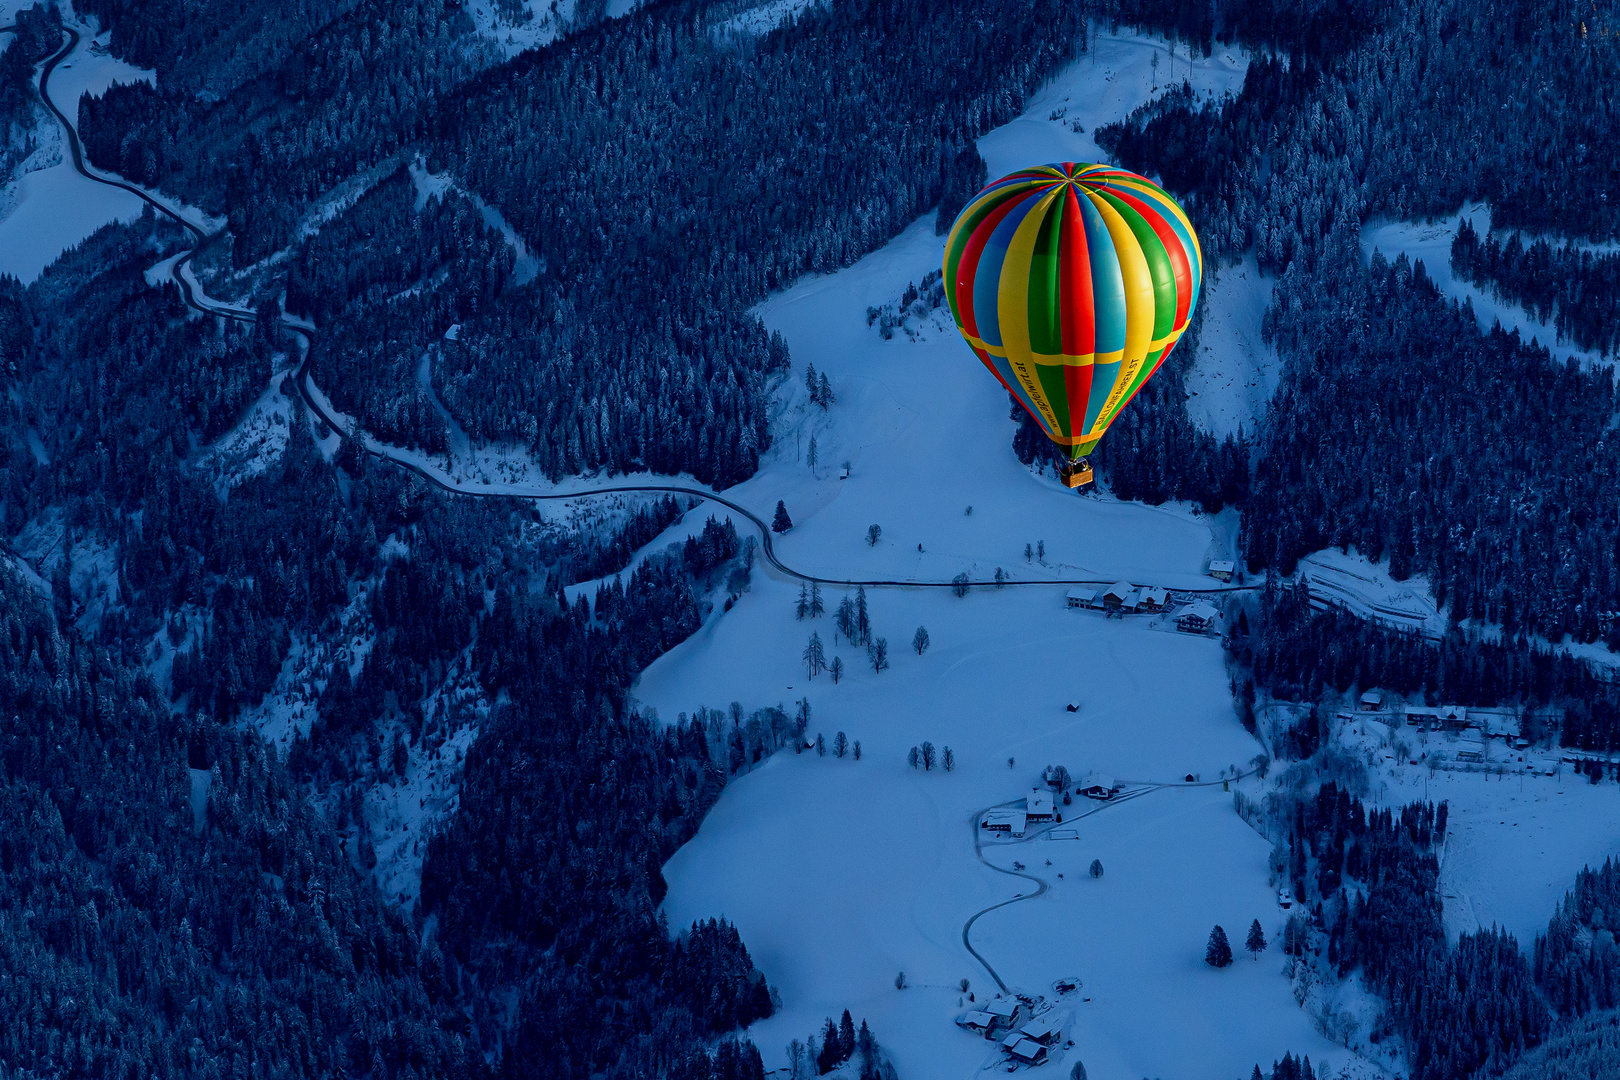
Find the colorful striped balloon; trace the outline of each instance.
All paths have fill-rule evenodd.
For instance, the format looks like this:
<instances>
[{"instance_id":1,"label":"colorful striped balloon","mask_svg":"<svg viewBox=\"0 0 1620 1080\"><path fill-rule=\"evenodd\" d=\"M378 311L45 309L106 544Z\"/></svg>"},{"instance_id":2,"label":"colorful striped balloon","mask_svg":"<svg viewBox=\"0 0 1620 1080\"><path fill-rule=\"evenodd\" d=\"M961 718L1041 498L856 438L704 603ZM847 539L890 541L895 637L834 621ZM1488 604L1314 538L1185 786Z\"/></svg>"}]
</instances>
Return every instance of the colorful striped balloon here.
<instances>
[{"instance_id":1,"label":"colorful striped balloon","mask_svg":"<svg viewBox=\"0 0 1620 1080\"><path fill-rule=\"evenodd\" d=\"M1145 177L1113 167L1066 162L1023 169L988 185L959 213L946 242L943 271L946 295L960 332L978 357L1072 460L1090 453L1113 420L1161 364L1190 321L1202 281L1201 247L1186 215L1171 197Z\"/></svg>"}]
</instances>

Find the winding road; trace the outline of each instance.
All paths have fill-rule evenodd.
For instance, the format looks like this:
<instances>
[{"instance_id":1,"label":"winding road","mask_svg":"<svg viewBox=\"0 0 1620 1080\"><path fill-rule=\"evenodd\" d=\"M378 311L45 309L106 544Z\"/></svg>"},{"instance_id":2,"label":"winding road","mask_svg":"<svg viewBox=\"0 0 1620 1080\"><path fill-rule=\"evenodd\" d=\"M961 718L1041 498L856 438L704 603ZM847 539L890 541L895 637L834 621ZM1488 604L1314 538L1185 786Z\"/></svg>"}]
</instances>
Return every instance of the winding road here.
<instances>
[{"instance_id":1,"label":"winding road","mask_svg":"<svg viewBox=\"0 0 1620 1080\"><path fill-rule=\"evenodd\" d=\"M1004 994L1009 992L1008 986L987 959L976 949L971 940L971 929L981 917L999 909L1044 895L1051 887L1050 883L1037 875L1018 869L1011 869L997 865L985 857L979 823L988 811L1006 807L1015 807L1024 800L1013 800L979 810L968 822L972 830L975 855L983 865L1000 873L1034 882L1037 887L1035 891L1021 894L988 906L972 914L963 925L961 936L964 947L985 970ZM1253 774L1257 769L1251 768L1237 774L1212 781L1161 782L1132 781L1141 785L1070 818L1064 824L1075 822L1157 791L1172 788L1207 787L1239 781ZM1055 822L1031 832L1023 838L996 846L1000 848L1030 843L1056 827Z\"/></svg>"},{"instance_id":2,"label":"winding road","mask_svg":"<svg viewBox=\"0 0 1620 1080\"><path fill-rule=\"evenodd\" d=\"M898 588L956 588L958 583L951 580L897 579L847 579L822 576L791 567L774 551L772 531L758 514L736 502L704 488L673 483L651 484L613 484L563 492L518 492L463 484L396 451L350 432L330 413L313 384L311 374L314 330L283 316L282 329L300 340L301 359L293 380L306 407L329 428L370 455L413 474L443 492L477 498L514 499L541 502L623 493L684 495L717 504L747 520L759 532L761 554L767 565L786 578L808 583L851 587ZM49 79L56 68L78 45L82 36L76 28L65 27L66 43L42 65L38 81L38 94L66 133L74 169L89 180L131 193L185 229L193 237L192 247L173 262L168 273L188 306L198 312L243 323L257 322L256 313L208 298L186 270L197 255L223 234L223 230L210 233L146 190L117 177L89 169L76 128L49 95ZM969 580L968 586L1110 585L1114 579L1043 578L1039 579ZM1178 593L1208 595L1256 591L1259 585L1230 585L1174 590Z\"/></svg>"}]
</instances>

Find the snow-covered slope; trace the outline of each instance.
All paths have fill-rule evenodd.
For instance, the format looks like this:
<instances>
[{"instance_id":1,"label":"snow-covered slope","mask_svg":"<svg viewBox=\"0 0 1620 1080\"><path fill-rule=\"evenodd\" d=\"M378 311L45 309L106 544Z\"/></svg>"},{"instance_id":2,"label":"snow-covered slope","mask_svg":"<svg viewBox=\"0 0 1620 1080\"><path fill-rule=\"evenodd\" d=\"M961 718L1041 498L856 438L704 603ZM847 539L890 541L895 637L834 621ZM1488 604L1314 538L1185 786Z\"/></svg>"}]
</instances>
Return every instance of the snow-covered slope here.
<instances>
[{"instance_id":1,"label":"snow-covered slope","mask_svg":"<svg viewBox=\"0 0 1620 1080\"><path fill-rule=\"evenodd\" d=\"M1261 274L1252 255L1234 267L1220 268L1206 283L1201 304L1203 312L1198 351L1186 379L1188 414L1195 424L1218 437L1236 434L1240 427L1252 435L1262 419L1279 382L1281 372L1280 357L1262 338L1263 316L1270 303L1274 282Z\"/></svg>"},{"instance_id":2,"label":"snow-covered slope","mask_svg":"<svg viewBox=\"0 0 1620 1080\"><path fill-rule=\"evenodd\" d=\"M1414 630L1436 637L1446 632L1447 620L1437 607L1427 580L1420 576L1397 582L1388 574L1387 562L1375 564L1354 551L1348 553L1332 548L1307 555L1300 560L1296 578L1306 580L1316 605L1334 604L1363 617L1405 630Z\"/></svg>"},{"instance_id":3,"label":"snow-covered slope","mask_svg":"<svg viewBox=\"0 0 1620 1080\"><path fill-rule=\"evenodd\" d=\"M729 787L697 836L665 868L671 925L719 914L734 920L784 1003L779 1014L751 1029L769 1063L843 1007L869 1019L906 1077L970 1076L999 1064L993 1046L954 1027L964 977L981 1000L996 984L963 945L963 924L978 911L1035 886L992 870L974 856L975 813L1026 794L1046 763L1102 770L1129 781L1176 781L1245 765L1260 749L1235 721L1219 642L1176 633L1164 618L1113 620L1067 609L1061 589L871 590L874 631L889 642L892 668L874 675L861 650L837 643L831 619L795 620L796 583L756 573L752 592L646 671L635 693L663 716L738 700L749 708L809 698L813 732L861 741L862 759L781 754ZM1184 587L1211 584L1201 570L1219 543L1215 523L1187 510L1080 497L1017 464L1006 395L949 334L882 339L864 316L939 265L942 243L927 219L846 272L803 282L761 306L766 325L787 335L797 368L783 392L777 440L759 475L727 494L764 511L783 498L796 526L778 541L787 562L833 576L947 578L957 573L1112 577ZM1240 936L1255 917L1275 936L1281 920L1266 880L1267 844L1238 818L1220 786L1162 788L1075 821L1091 804L1065 807L1076 838L987 847L986 859L1009 870L1016 860L1050 884L1047 894L991 912L972 927L972 942L1008 985L1050 995L1052 979L1079 974L1085 989L1070 999L1076 1043L1057 1066L1063 1075L1080 1059L1094 1078L1239 1075L1290 1050L1335 1063L1346 1060L1296 1005L1276 954L1219 972L1202 964L1204 941L1215 922ZM993 175L1032 161L1096 157L1092 128L1137 106L1170 72L1167 46L1146 39L1108 38L1038 94L1027 115L980 141ZM807 679L799 657L812 630L848 666L845 680ZM1242 79L1242 64L1219 56L1190 72L1195 86L1223 92ZM924 774L907 766L907 750L925 740L952 748L956 770ZM828 375L838 400L828 412L808 404L801 379L807 362ZM906 648L918 626L927 626L933 645L922 657ZM1046 564L1024 562L1024 545L1043 542ZM1094 857L1106 867L1101 881L1084 873ZM864 539L871 523L883 529L876 546ZM814 437L820 464L806 461Z\"/></svg>"},{"instance_id":4,"label":"snow-covered slope","mask_svg":"<svg viewBox=\"0 0 1620 1080\"><path fill-rule=\"evenodd\" d=\"M1458 213L1434 222L1399 222L1370 224L1363 229L1362 244L1368 256L1377 250L1391 261L1402 252L1412 261L1423 260L1427 274L1444 294L1459 302L1469 299L1481 327L1488 330L1498 321L1507 330L1518 330L1523 340L1536 342L1548 348L1555 357L1585 364L1603 362L1596 353L1559 342L1556 329L1549 324L1535 319L1520 306L1495 299L1490 293L1456 277L1451 269L1450 250L1462 219L1467 216L1481 237L1490 232L1490 214L1488 205L1477 203L1466 206Z\"/></svg>"}]
</instances>

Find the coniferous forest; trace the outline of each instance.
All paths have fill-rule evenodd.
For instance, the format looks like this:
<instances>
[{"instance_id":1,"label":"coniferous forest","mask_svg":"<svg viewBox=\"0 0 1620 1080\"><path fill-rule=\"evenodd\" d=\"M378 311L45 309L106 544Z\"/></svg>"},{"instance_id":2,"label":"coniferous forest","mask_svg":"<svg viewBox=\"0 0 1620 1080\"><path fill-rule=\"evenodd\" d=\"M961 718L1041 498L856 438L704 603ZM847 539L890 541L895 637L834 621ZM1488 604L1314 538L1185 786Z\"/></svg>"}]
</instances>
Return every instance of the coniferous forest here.
<instances>
[{"instance_id":1,"label":"coniferous forest","mask_svg":"<svg viewBox=\"0 0 1620 1080\"><path fill-rule=\"evenodd\" d=\"M1251 254L1276 285L1264 332L1283 362L1264 424L1218 440L1188 417L1185 388L1200 322L1113 429L1096 462L1116 498L1241 512L1245 569L1269 581L1226 636L1240 718L1252 724L1256 695L1304 703L1374 685L1416 698L1556 709L1565 747L1620 749L1620 683L1559 645L1620 645L1620 458L1613 370L1563 361L1448 300L1422 264L1362 249L1367 223L1454 214L1465 202L1489 201L1493 231L1456 233L1453 272L1550 322L1578 348L1614 356L1620 183L1613 165L1620 41L1608 6L1580 14L1546 0L1320 0L830 0L759 36L722 31L736 4L657 0L619 20L584 2L556 43L508 59L446 0L77 0L111 35L111 53L157 75L77 103L89 162L217 217L226 227L192 263L205 288L257 312L250 321L202 318L148 272L191 240L152 211L90 234L30 283L0 279L0 1076L497 1076L764 1080L764 1059L742 1030L779 1007L741 932L722 918L669 926L662 869L734 779L805 745L810 703L651 716L630 694L639 673L748 591L760 549L727 519L694 519L683 543L643 550L697 508L673 497L627 497L587 521L509 499L460 500L364 453L308 412L291 382L303 358L282 317L316 325L308 365L336 410L381 441L438 456L459 439L517 448L549 479L652 471L726 488L756 474L792 356L753 311L775 289L853 264L923 217L945 225L988 176L974 140L1022 113L1033 92L1106 28L1146 28L1194 51L1249 50L1242 91L1223 102L1176 89L1095 138L1121 164L1157 177L1188 205L1213 273ZM1417 1080L1614 1074L1620 989L1620 866L1588 867L1533 942L1488 929L1446 940L1437 868L1446 804L1379 808L1328 782L1265 808L1276 857L1303 908L1284 949L1365 985L1388 1004L1377 1036L1400 1039ZM1304 555L1337 545L1427 581L1452 626L1435 641L1317 606L1291 576ZM429 761L453 778L454 807L416 842L421 888L409 901L380 889L365 800ZM20 12L0 64L0 183L49 142L35 68L62 43L62 14L44 5ZM872 1032L845 1013L813 1065L892 1077ZM214 449L266 402L271 448L240 468ZM1008 453L1035 464L1051 449L1015 407ZM1316 722L1291 731L1284 756L1310 761L1324 741ZM1309 1080L1321 1071L1290 1053L1256 1075ZM257 731L279 708L292 732L278 745Z\"/></svg>"}]
</instances>

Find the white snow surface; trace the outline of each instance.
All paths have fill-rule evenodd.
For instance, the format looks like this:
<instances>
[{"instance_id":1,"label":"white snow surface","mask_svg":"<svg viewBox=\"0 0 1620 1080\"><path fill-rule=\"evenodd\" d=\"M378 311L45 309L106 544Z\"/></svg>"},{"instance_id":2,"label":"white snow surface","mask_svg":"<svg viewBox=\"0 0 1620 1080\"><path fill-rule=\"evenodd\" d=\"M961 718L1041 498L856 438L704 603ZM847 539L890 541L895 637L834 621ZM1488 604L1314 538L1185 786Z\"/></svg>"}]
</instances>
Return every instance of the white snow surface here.
<instances>
[{"instance_id":1,"label":"white snow surface","mask_svg":"<svg viewBox=\"0 0 1620 1080\"><path fill-rule=\"evenodd\" d=\"M1599 354L1560 342L1555 326L1535 319L1519 305L1497 300L1488 292L1453 275L1449 251L1463 217L1468 217L1481 237L1490 232L1490 212L1487 204L1474 203L1447 217L1431 222L1396 222L1370 223L1362 229L1362 246L1369 259L1376 250L1392 261L1403 252L1410 261L1423 260L1426 272L1443 294L1458 302L1469 301L1482 329L1488 330L1497 322L1509 331L1517 330L1523 339L1546 346L1554 357L1583 364L1607 363ZM1600 251L1603 245L1584 245Z\"/></svg>"},{"instance_id":2,"label":"white snow surface","mask_svg":"<svg viewBox=\"0 0 1620 1080\"><path fill-rule=\"evenodd\" d=\"M192 466L213 476L217 490L223 493L268 470L284 454L291 433L294 409L287 392L293 366L278 367L265 390L233 427L197 456Z\"/></svg>"},{"instance_id":3,"label":"white snow surface","mask_svg":"<svg viewBox=\"0 0 1620 1080\"><path fill-rule=\"evenodd\" d=\"M12 185L7 198L0 198L0 205L12 205L0 220L0 273L10 273L28 285L56 258L109 222L135 220L144 205L136 195L86 179L75 171L64 147L58 164L22 175ZM51 79L51 96L73 118L82 92L100 96L115 82L155 81L154 72L136 68L105 53L107 35L93 38L94 28L80 27L84 35L75 50L57 68ZM42 129L55 127L54 117L42 122Z\"/></svg>"},{"instance_id":4,"label":"white snow surface","mask_svg":"<svg viewBox=\"0 0 1620 1080\"><path fill-rule=\"evenodd\" d=\"M974 816L986 807L1023 798L1046 763L1111 773L1136 786L1245 765L1260 749L1235 721L1220 643L1170 631L1162 619L1116 619L1066 609L1061 586L1008 589L869 591L875 633L889 640L892 669L874 676L862 651L836 641L831 619L794 621L797 584L761 571L733 609L655 662L636 685L637 698L667 719L700 706L812 703L812 731L861 741L862 761L781 753L729 786L695 838L665 866L671 926L722 914L736 923L784 1007L749 1031L773 1066L787 1045L846 1008L869 1021L905 1077L968 1077L999 1064L993 1045L955 1028L964 977L981 1003L996 985L962 945L963 923L978 910L1035 887L984 866L974 855ZM957 340L933 333L884 341L865 322L865 307L886 304L939 263L943 246L928 215L883 249L839 274L806 280L759 307L766 325L786 335L797 367L780 389L775 442L758 475L726 494L765 516L783 498L796 525L776 542L787 563L830 576L948 579L956 573L1070 576L1205 588L1204 561L1224 546L1230 527L1175 505L1156 508L1070 493L1015 461L1007 397ZM1240 937L1256 917L1274 938L1282 924L1267 878L1268 844L1239 819L1218 786L1164 788L1084 817L1086 799L1062 809L1077 839L990 843L985 858L1004 868L1018 860L1053 886L1046 895L991 912L974 925L971 939L1010 986L1047 994L1053 978L1078 973L1085 988L1071 999L1077 1045L1053 1070L1066 1075L1077 1057L1098 1080L1164 1076L1240 1076L1290 1050L1336 1066L1351 1063L1296 1005L1275 953L1216 972L1201 961L1213 923ZM1141 103L1151 90L1153 55L1168 82L1168 47L1151 39L1110 37L1039 92L1027 115L980 141L993 176L1032 161L1096 158L1091 129ZM799 656L812 630L848 665L844 681L807 680ZM925 740L954 749L956 771L924 774L907 767L907 749ZM1193 69L1194 86L1224 92L1242 79L1241 63L1220 56ZM827 412L807 403L802 378L807 361L829 376L837 401ZM916 626L928 626L933 647L921 658L907 647ZM1024 563L1024 543L1045 540L1045 562ZM813 435L821 464L813 471L804 458ZM1084 873L1093 857L1106 866L1101 881ZM864 540L872 522L884 530L875 547ZM1068 102L1065 120L1042 119ZM843 590L825 591L830 612Z\"/></svg>"},{"instance_id":5,"label":"white snow surface","mask_svg":"<svg viewBox=\"0 0 1620 1080\"><path fill-rule=\"evenodd\" d=\"M769 0L769 2L751 8L731 17L718 26L719 31L750 35L762 35L792 21L816 0Z\"/></svg>"},{"instance_id":6,"label":"white snow surface","mask_svg":"<svg viewBox=\"0 0 1620 1080\"><path fill-rule=\"evenodd\" d=\"M1441 636L1447 628L1447 620L1436 604L1426 578L1417 575L1399 583L1389 576L1387 559L1375 564L1352 549L1348 552L1330 548L1301 557L1295 577L1308 582L1313 602L1318 605L1332 604L1343 607L1361 617L1406 630L1416 630L1430 636Z\"/></svg>"},{"instance_id":7,"label":"white snow surface","mask_svg":"<svg viewBox=\"0 0 1620 1080\"><path fill-rule=\"evenodd\" d=\"M1185 380L1189 418L1199 427L1218 437L1236 435L1240 427L1251 436L1263 418L1281 377L1281 363L1276 351L1262 340L1262 319L1270 303L1274 282L1261 274L1252 255L1235 266L1211 270L1200 303L1202 315L1198 352Z\"/></svg>"}]
</instances>

